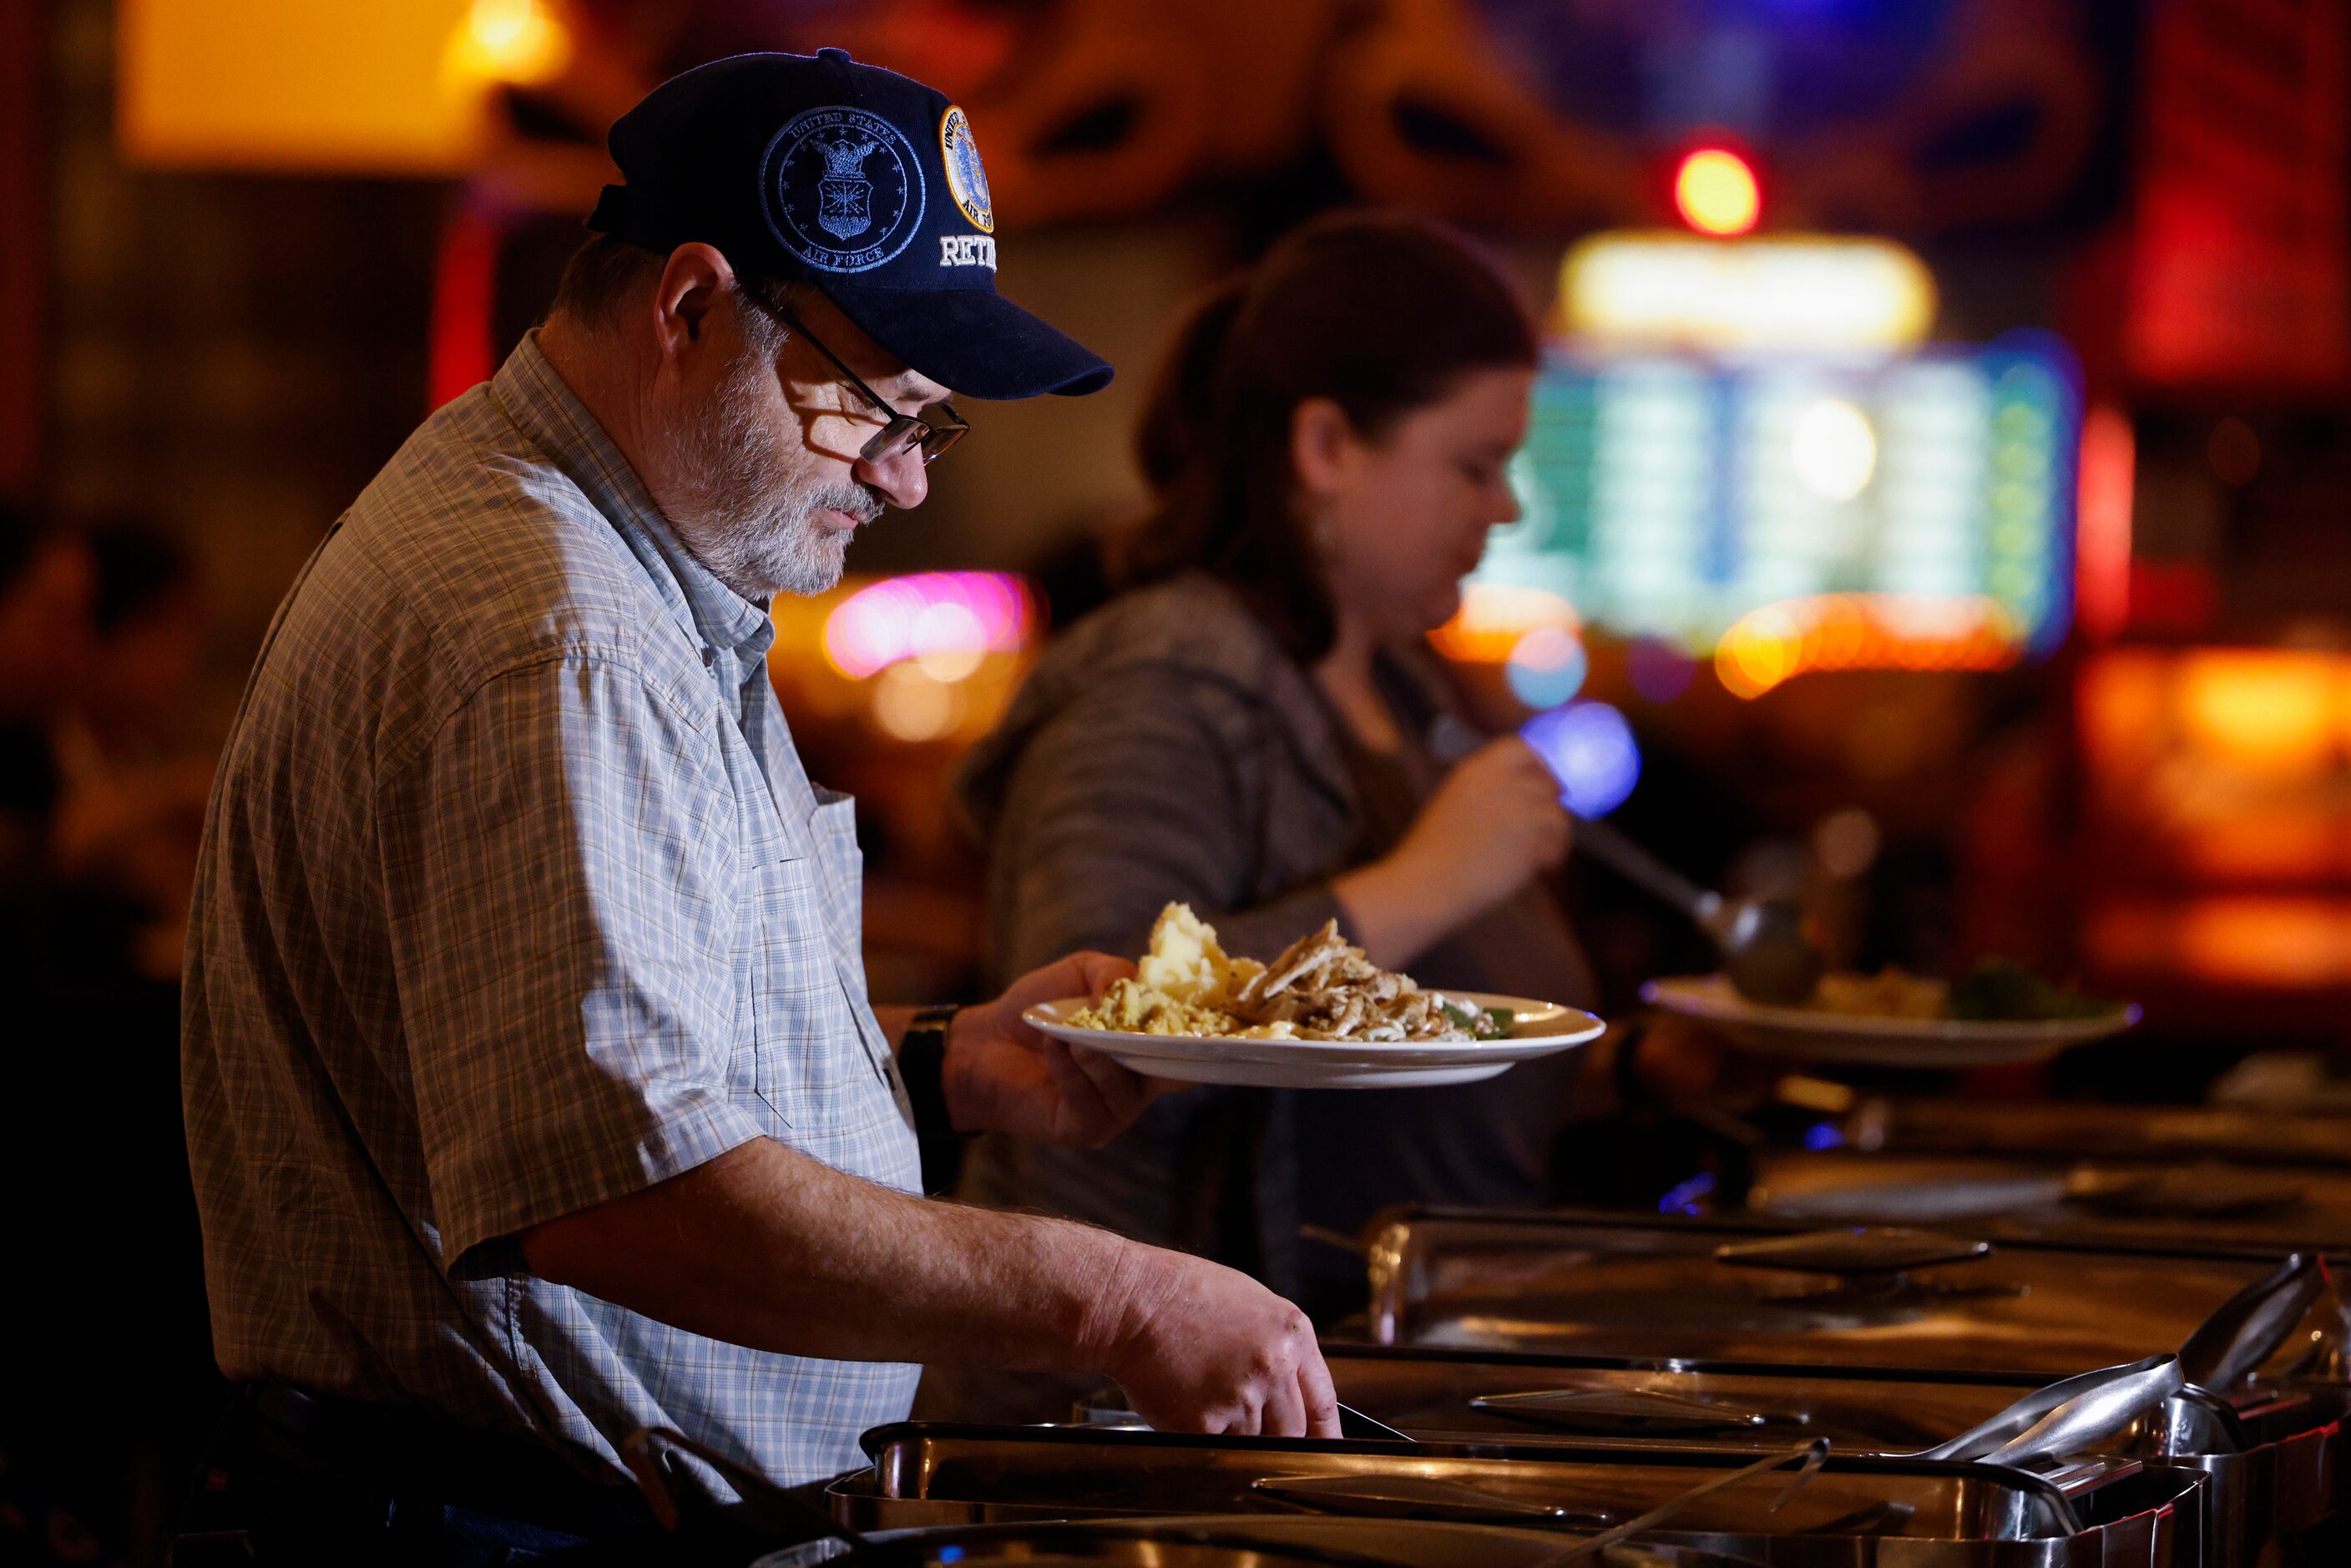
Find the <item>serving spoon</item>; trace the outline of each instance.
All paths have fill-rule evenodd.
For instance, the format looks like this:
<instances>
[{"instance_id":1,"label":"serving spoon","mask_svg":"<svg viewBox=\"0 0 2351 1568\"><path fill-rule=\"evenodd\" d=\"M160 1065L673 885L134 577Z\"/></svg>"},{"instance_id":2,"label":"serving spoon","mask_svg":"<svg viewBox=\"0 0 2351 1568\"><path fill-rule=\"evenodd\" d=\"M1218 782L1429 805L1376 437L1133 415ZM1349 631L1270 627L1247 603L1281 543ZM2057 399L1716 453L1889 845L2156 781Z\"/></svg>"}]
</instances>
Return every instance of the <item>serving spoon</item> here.
<instances>
[{"instance_id":1,"label":"serving spoon","mask_svg":"<svg viewBox=\"0 0 2351 1568\"><path fill-rule=\"evenodd\" d=\"M1744 998L1764 1005L1796 1006L1811 998L1827 967L1825 958L1804 934L1800 912L1790 901L1746 897L1732 899L1697 885L1609 824L1579 815L1574 821L1574 847L1684 914L1716 944L1731 987Z\"/></svg>"},{"instance_id":2,"label":"serving spoon","mask_svg":"<svg viewBox=\"0 0 2351 1568\"><path fill-rule=\"evenodd\" d=\"M1571 810L1576 849L1606 865L1689 917L1716 944L1733 989L1752 1003L1796 1007L1811 998L1827 967L1826 959L1803 934L1800 912L1786 900L1731 899L1697 885L1611 826ZM1451 714L1438 714L1427 728L1427 743L1435 758L1449 767L1475 750L1484 738ZM1539 714L1519 734L1552 771L1565 795L1570 784L1547 747L1530 737L1530 730L1546 716Z\"/></svg>"}]
</instances>

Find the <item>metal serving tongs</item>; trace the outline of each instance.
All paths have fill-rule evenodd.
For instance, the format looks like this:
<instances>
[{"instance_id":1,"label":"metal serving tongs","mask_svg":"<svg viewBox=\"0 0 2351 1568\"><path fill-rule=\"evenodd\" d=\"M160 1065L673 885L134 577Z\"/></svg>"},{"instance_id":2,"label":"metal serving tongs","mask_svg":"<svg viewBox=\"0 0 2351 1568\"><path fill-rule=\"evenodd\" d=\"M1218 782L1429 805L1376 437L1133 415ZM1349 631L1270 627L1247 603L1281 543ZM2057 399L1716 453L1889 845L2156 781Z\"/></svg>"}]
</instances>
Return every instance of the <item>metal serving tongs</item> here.
<instances>
[{"instance_id":1,"label":"metal serving tongs","mask_svg":"<svg viewBox=\"0 0 2351 1568\"><path fill-rule=\"evenodd\" d=\"M1634 1518L1583 1540L1564 1551L1541 1561L1534 1568L1558 1568L1592 1558L1639 1534L1661 1525L1704 1499L1744 1480L1795 1463L1800 1466L1798 1473L1768 1507L1766 1512L1776 1512L1810 1481L1828 1457L1830 1439L1819 1437L1800 1447L1769 1456L1736 1470L1706 1480Z\"/></svg>"},{"instance_id":2,"label":"metal serving tongs","mask_svg":"<svg viewBox=\"0 0 2351 1568\"><path fill-rule=\"evenodd\" d=\"M2320 1298L2332 1287L2324 1258L2315 1252L2288 1254L2270 1273L2246 1286L2214 1311L2181 1346L2179 1355L2188 1384L2222 1397L2240 1386L2283 1348ZM2343 1356L2343 1324L2338 1320L2331 1334L2322 1331L2313 1351L2337 1361Z\"/></svg>"},{"instance_id":3,"label":"metal serving tongs","mask_svg":"<svg viewBox=\"0 0 2351 1568\"><path fill-rule=\"evenodd\" d=\"M2178 1356L2166 1354L2066 1378L2032 1392L1970 1430L1930 1448L1903 1457L1934 1460L1971 1461L2028 1469L2093 1450L2180 1392L2188 1384Z\"/></svg>"}]
</instances>

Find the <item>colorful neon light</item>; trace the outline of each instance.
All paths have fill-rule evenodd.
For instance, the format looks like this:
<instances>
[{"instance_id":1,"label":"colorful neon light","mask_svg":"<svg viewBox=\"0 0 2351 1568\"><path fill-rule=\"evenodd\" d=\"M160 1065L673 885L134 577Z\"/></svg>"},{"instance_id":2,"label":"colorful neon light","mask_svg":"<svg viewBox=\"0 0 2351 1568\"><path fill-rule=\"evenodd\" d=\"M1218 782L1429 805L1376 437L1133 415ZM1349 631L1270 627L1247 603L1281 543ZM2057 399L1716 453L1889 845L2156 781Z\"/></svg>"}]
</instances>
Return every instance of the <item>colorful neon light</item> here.
<instances>
[{"instance_id":1,"label":"colorful neon light","mask_svg":"<svg viewBox=\"0 0 2351 1568\"><path fill-rule=\"evenodd\" d=\"M836 605L826 619L821 642L827 660L844 675L862 680L903 661L915 661L930 679L951 684L970 674L987 653L1013 652L1026 645L1035 615L1022 580L1007 573L941 572L891 579L862 588Z\"/></svg>"},{"instance_id":2,"label":"colorful neon light","mask_svg":"<svg viewBox=\"0 0 2351 1568\"><path fill-rule=\"evenodd\" d=\"M1529 441L1510 467L1522 517L1492 533L1458 620L1438 642L1447 653L1499 663L1534 623L1531 607L1556 601L1559 621L1698 653L1711 652L1747 616L1773 613L1741 629L1743 653L1718 665L1752 693L1802 669L1868 667L1991 668L2053 648L2071 620L2077 405L2070 363L2056 346L2032 341L1862 361L1788 356L1729 361L1677 353L1561 354L1539 377Z\"/></svg>"},{"instance_id":3,"label":"colorful neon light","mask_svg":"<svg viewBox=\"0 0 2351 1568\"><path fill-rule=\"evenodd\" d=\"M2129 621L2136 455L2134 431L2126 414L2109 405L2092 409L2084 423L2079 466L2075 604L2080 623L2085 635L2104 642L2123 632Z\"/></svg>"},{"instance_id":4,"label":"colorful neon light","mask_svg":"<svg viewBox=\"0 0 2351 1568\"><path fill-rule=\"evenodd\" d=\"M1675 234L1608 234L1588 239L1571 248L1562 265L1561 296L1566 329L1590 348L1665 347L1727 352L1782 350L1803 353L1891 352L1921 345L1933 323L1937 302L1931 274L1915 254L1889 240L1811 236L1750 240L1730 246Z\"/></svg>"}]
</instances>

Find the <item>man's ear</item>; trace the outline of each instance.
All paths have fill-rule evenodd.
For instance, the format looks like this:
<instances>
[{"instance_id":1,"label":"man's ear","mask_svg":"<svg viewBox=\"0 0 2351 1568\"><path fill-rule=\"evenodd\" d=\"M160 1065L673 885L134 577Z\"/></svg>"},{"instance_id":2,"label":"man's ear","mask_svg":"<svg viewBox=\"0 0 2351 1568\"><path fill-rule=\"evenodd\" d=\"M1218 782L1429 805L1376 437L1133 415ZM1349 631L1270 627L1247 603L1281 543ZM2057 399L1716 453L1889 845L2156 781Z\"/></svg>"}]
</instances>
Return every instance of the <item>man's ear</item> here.
<instances>
[{"instance_id":1,"label":"man's ear","mask_svg":"<svg viewBox=\"0 0 2351 1568\"><path fill-rule=\"evenodd\" d=\"M726 257L714 246L697 241L680 246L669 255L651 301L655 339L664 360L676 361L702 342L718 303L735 285L735 274Z\"/></svg>"},{"instance_id":2,"label":"man's ear","mask_svg":"<svg viewBox=\"0 0 2351 1568\"><path fill-rule=\"evenodd\" d=\"M1292 470L1301 487L1308 496L1325 497L1346 488L1352 481L1358 442L1347 415L1335 401L1324 396L1305 399L1293 407L1290 423L1290 455Z\"/></svg>"}]
</instances>

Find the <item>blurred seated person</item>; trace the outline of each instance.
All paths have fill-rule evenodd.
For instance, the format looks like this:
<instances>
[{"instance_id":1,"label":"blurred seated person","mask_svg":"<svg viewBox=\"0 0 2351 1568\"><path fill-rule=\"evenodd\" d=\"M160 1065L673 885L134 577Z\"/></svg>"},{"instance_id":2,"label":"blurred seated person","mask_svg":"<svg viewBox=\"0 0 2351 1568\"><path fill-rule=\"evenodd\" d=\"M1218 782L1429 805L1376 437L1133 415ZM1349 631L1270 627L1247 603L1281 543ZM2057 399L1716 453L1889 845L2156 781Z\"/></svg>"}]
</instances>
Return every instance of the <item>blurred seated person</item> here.
<instances>
[{"instance_id":1,"label":"blurred seated person","mask_svg":"<svg viewBox=\"0 0 2351 1568\"><path fill-rule=\"evenodd\" d=\"M79 539L92 570L85 669L54 727L54 752L61 785L53 832L53 855L62 873L86 891L80 913L95 925L89 937L145 982L176 990L187 908L218 737L200 732L193 719L204 623L200 585L185 547L150 521L110 517L81 529Z\"/></svg>"},{"instance_id":2,"label":"blurred seated person","mask_svg":"<svg viewBox=\"0 0 2351 1568\"><path fill-rule=\"evenodd\" d=\"M178 947L208 764L201 758L169 789L148 779L183 725L192 652L158 624L193 619L193 597L184 555L139 526L52 529L28 511L0 511L0 987L12 1025L4 1063L11 1103L28 1109L11 1123L0 1179L8 1191L45 1195L20 1211L11 1237L21 1257L38 1260L43 1286L9 1293L5 1341L41 1351L17 1359L0 1406L0 1562L99 1561L111 1552L141 1555L140 1521L159 1530L219 1396L201 1292L198 1238L180 1120L176 1047ZM161 922L170 927L163 952L141 957L141 935ZM89 1178L102 1156L110 1180Z\"/></svg>"},{"instance_id":3,"label":"blurred seated person","mask_svg":"<svg viewBox=\"0 0 2351 1568\"><path fill-rule=\"evenodd\" d=\"M76 682L88 665L93 574L89 550L78 540L52 533L30 508L0 503L0 881L19 885L45 855L59 785L52 736Z\"/></svg>"},{"instance_id":4,"label":"blurred seated person","mask_svg":"<svg viewBox=\"0 0 2351 1568\"><path fill-rule=\"evenodd\" d=\"M1406 216L1353 213L1310 224L1199 306L1179 330L1138 430L1138 455L1156 506L1122 563L1134 586L1058 639L962 778L960 800L990 847L988 925L999 975L1080 948L1139 953L1163 904L1182 900L1216 926L1227 952L1266 959L1331 918L1377 963L1430 985L1592 1004L1593 980L1566 915L1543 878L1569 852L1572 827L1548 768L1520 739L1481 739L1423 643L1453 612L1489 528L1520 515L1504 466L1524 437L1539 339L1512 287L1449 230ZM1605 1111L1614 1066L1608 1047L1528 1063L1483 1083L1399 1093L1199 1089L1164 1098L1103 1150L1052 1150L989 1138L967 1152L959 1196L982 1204L1041 1207L1250 1269L1322 1318L1362 1305L1362 1262L1333 1246L1301 1246L1301 1226L1351 1237L1377 1208L1402 1200L1520 1206L1552 1199L1552 1147L1570 1117Z\"/></svg>"}]
</instances>

